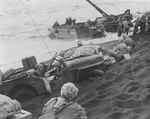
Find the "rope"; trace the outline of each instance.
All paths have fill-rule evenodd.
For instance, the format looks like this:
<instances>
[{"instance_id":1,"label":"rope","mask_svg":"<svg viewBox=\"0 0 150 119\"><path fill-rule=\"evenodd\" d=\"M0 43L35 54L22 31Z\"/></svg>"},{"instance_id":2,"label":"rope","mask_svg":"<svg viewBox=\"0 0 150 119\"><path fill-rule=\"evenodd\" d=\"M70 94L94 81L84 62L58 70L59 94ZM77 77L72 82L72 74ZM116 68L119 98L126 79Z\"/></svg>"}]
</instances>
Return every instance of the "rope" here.
<instances>
[{"instance_id":1,"label":"rope","mask_svg":"<svg viewBox=\"0 0 150 119\"><path fill-rule=\"evenodd\" d=\"M47 45L46 44L46 43L43 38L41 34L33 20L29 12L22 1L23 0L19 0L22 5L26 11L30 18L37 31L39 34L45 45L47 50L48 50L48 52L52 58L51 52L49 50Z\"/></svg>"}]
</instances>

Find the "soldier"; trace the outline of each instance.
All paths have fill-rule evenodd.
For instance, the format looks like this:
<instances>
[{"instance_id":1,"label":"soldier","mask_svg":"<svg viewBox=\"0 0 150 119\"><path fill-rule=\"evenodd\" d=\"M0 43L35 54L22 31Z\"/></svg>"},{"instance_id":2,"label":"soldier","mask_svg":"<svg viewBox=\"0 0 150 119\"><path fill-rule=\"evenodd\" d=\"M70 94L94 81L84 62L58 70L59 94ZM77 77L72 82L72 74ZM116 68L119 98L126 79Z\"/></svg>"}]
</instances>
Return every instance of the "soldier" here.
<instances>
[{"instance_id":1,"label":"soldier","mask_svg":"<svg viewBox=\"0 0 150 119\"><path fill-rule=\"evenodd\" d=\"M68 20L69 22L68 18L66 18L65 25L68 25Z\"/></svg>"},{"instance_id":2,"label":"soldier","mask_svg":"<svg viewBox=\"0 0 150 119\"><path fill-rule=\"evenodd\" d=\"M133 35L135 35L138 31L138 27L141 26L141 20L139 16L133 23L135 23L134 28Z\"/></svg>"},{"instance_id":3,"label":"soldier","mask_svg":"<svg viewBox=\"0 0 150 119\"><path fill-rule=\"evenodd\" d=\"M128 25L131 27L133 27L133 25L131 21L132 19L133 21L133 17L131 13L130 14L130 9L127 9L125 12L125 18L124 16L125 20L126 20L128 21Z\"/></svg>"},{"instance_id":4,"label":"soldier","mask_svg":"<svg viewBox=\"0 0 150 119\"><path fill-rule=\"evenodd\" d=\"M91 25L91 23L92 23L90 19L89 18L85 24L85 27L86 31L88 34L89 36L90 29L89 29Z\"/></svg>"},{"instance_id":5,"label":"soldier","mask_svg":"<svg viewBox=\"0 0 150 119\"><path fill-rule=\"evenodd\" d=\"M103 24L99 24L98 26L97 24L97 31L100 31L102 33L102 37L105 37L106 36L105 32L106 32L105 28Z\"/></svg>"},{"instance_id":6,"label":"soldier","mask_svg":"<svg viewBox=\"0 0 150 119\"><path fill-rule=\"evenodd\" d=\"M122 19L121 16L118 20L118 24L117 29L118 37L120 37L123 31Z\"/></svg>"},{"instance_id":7,"label":"soldier","mask_svg":"<svg viewBox=\"0 0 150 119\"><path fill-rule=\"evenodd\" d=\"M135 48L135 44L131 36L126 37L123 41L123 43L127 44L126 45L131 47L131 51L132 50Z\"/></svg>"},{"instance_id":8,"label":"soldier","mask_svg":"<svg viewBox=\"0 0 150 119\"><path fill-rule=\"evenodd\" d=\"M75 19L72 19L72 26L74 26L76 21L76 17Z\"/></svg>"},{"instance_id":9,"label":"soldier","mask_svg":"<svg viewBox=\"0 0 150 119\"><path fill-rule=\"evenodd\" d=\"M77 96L78 92L78 88L72 83L68 82L69 83L64 84L61 89L60 96L58 97L51 98L45 105L42 112L42 116L38 118L41 119L87 119L86 115L85 114L84 108L83 108L79 105L77 104L75 100Z\"/></svg>"},{"instance_id":10,"label":"soldier","mask_svg":"<svg viewBox=\"0 0 150 119\"><path fill-rule=\"evenodd\" d=\"M149 33L150 29L150 14L148 15L147 16L147 22L146 31L148 31Z\"/></svg>"},{"instance_id":11,"label":"soldier","mask_svg":"<svg viewBox=\"0 0 150 119\"><path fill-rule=\"evenodd\" d=\"M0 85L2 85L2 72L0 68Z\"/></svg>"},{"instance_id":12,"label":"soldier","mask_svg":"<svg viewBox=\"0 0 150 119\"><path fill-rule=\"evenodd\" d=\"M141 17L141 21L140 19L141 23L141 32L143 35L146 29L146 15L144 13Z\"/></svg>"},{"instance_id":13,"label":"soldier","mask_svg":"<svg viewBox=\"0 0 150 119\"><path fill-rule=\"evenodd\" d=\"M103 24L104 23L104 19L97 19L96 23L97 21L97 31L100 31L102 33L102 37L105 37L106 36L105 32L106 32L105 28Z\"/></svg>"},{"instance_id":14,"label":"soldier","mask_svg":"<svg viewBox=\"0 0 150 119\"><path fill-rule=\"evenodd\" d=\"M122 23L123 27L123 31L122 32L127 34L127 36L130 28L130 27L128 23L130 23L126 20L125 19L124 17Z\"/></svg>"},{"instance_id":15,"label":"soldier","mask_svg":"<svg viewBox=\"0 0 150 119\"><path fill-rule=\"evenodd\" d=\"M72 23L72 19L69 15L68 20L68 25L71 25Z\"/></svg>"},{"instance_id":16,"label":"soldier","mask_svg":"<svg viewBox=\"0 0 150 119\"><path fill-rule=\"evenodd\" d=\"M83 42L80 40L78 40L77 45L79 47L83 46Z\"/></svg>"},{"instance_id":17,"label":"soldier","mask_svg":"<svg viewBox=\"0 0 150 119\"><path fill-rule=\"evenodd\" d=\"M92 22L89 18L86 23L88 24L86 24L88 28L89 27L91 26Z\"/></svg>"},{"instance_id":18,"label":"soldier","mask_svg":"<svg viewBox=\"0 0 150 119\"><path fill-rule=\"evenodd\" d=\"M71 25L72 23L72 19L69 15L68 19L67 17L66 20L65 24L67 25Z\"/></svg>"},{"instance_id":19,"label":"soldier","mask_svg":"<svg viewBox=\"0 0 150 119\"><path fill-rule=\"evenodd\" d=\"M133 20L133 17L131 13L130 14L130 9L127 9L125 12L125 14L126 20L130 21Z\"/></svg>"},{"instance_id":20,"label":"soldier","mask_svg":"<svg viewBox=\"0 0 150 119\"><path fill-rule=\"evenodd\" d=\"M58 20L54 23L53 28L60 26L58 22Z\"/></svg>"}]
</instances>

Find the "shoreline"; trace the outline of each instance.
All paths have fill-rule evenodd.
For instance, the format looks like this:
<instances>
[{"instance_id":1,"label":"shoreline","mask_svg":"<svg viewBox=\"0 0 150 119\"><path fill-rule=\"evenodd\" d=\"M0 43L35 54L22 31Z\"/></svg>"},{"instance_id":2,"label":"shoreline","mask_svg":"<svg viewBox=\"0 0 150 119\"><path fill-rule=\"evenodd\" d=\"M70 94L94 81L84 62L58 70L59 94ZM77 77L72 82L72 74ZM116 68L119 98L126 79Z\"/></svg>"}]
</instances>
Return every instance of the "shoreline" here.
<instances>
[{"instance_id":1,"label":"shoreline","mask_svg":"<svg viewBox=\"0 0 150 119\"><path fill-rule=\"evenodd\" d=\"M6 64L4 64L0 65L2 73L3 72L4 72L10 69L11 68L15 69L19 69L23 68L23 66L21 60L21 59L17 61L16 61ZM101 43L93 44L96 45L100 45L105 47L106 46L110 47L114 46L117 41L118 43L118 40L114 40L110 41ZM47 61L51 59L51 58L46 60L38 62L36 63L38 63ZM46 54L44 55L49 57L49 54L48 53L44 53ZM89 40L92 42L92 39ZM87 45L89 44L84 44ZM35 57L37 58L36 55ZM69 49L71 49L70 47ZM20 66L22 65L22 67Z\"/></svg>"}]
</instances>

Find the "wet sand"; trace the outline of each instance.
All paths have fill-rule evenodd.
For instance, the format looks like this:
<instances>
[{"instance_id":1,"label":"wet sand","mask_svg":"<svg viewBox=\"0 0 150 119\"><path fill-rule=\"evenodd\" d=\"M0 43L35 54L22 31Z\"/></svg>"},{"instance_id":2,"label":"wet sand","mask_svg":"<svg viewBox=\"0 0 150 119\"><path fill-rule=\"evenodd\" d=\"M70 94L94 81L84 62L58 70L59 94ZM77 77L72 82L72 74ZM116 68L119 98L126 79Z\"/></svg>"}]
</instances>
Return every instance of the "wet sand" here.
<instances>
[{"instance_id":1,"label":"wet sand","mask_svg":"<svg viewBox=\"0 0 150 119\"><path fill-rule=\"evenodd\" d=\"M150 61L150 35L147 35L143 36L134 36L134 40L136 44L135 48L132 52L132 58L128 61L124 61L124 60L109 67L105 74L102 76L93 78L91 82L86 81L81 83L77 85L79 88L79 95L77 99L77 102L85 108L86 113L88 117L88 119L149 119L150 117ZM55 93L51 96L48 94L43 95L33 99L28 102L22 104L23 108L24 109L29 111L33 113L33 119L37 119L41 114L42 109L44 104L52 97L57 96L59 95L58 91L57 93Z\"/></svg>"}]
</instances>

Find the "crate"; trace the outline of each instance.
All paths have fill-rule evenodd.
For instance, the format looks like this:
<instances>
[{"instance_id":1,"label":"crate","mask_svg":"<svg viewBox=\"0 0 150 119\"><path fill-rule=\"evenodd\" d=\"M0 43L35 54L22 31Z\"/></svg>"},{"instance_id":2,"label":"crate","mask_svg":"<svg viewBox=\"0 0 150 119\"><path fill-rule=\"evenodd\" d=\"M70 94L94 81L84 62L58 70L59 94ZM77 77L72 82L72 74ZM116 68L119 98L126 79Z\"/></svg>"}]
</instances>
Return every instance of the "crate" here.
<instances>
[{"instance_id":1,"label":"crate","mask_svg":"<svg viewBox=\"0 0 150 119\"><path fill-rule=\"evenodd\" d=\"M22 61L23 66L25 71L29 70L29 66L27 58L23 58Z\"/></svg>"},{"instance_id":2,"label":"crate","mask_svg":"<svg viewBox=\"0 0 150 119\"><path fill-rule=\"evenodd\" d=\"M27 58L29 66L30 69L34 68L34 67L37 63L36 58L33 56Z\"/></svg>"},{"instance_id":3,"label":"crate","mask_svg":"<svg viewBox=\"0 0 150 119\"><path fill-rule=\"evenodd\" d=\"M22 63L25 71L26 71L30 69L34 68L34 67L37 63L36 58L34 56L30 56L32 57L29 57L22 59Z\"/></svg>"},{"instance_id":4,"label":"crate","mask_svg":"<svg viewBox=\"0 0 150 119\"><path fill-rule=\"evenodd\" d=\"M13 119L32 119L32 114L31 113L24 110L21 110L22 113L18 114L16 114L12 117L10 118Z\"/></svg>"}]
</instances>

